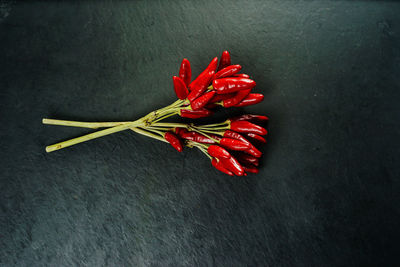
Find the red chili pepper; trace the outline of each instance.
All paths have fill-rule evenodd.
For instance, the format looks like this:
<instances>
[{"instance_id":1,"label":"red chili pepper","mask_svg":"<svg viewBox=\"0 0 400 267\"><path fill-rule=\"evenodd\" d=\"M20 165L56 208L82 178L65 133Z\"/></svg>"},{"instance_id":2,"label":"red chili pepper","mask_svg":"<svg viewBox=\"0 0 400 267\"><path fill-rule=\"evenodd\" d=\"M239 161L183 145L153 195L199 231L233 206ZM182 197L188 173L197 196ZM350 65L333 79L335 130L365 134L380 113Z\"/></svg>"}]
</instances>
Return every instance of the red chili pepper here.
<instances>
[{"instance_id":1,"label":"red chili pepper","mask_svg":"<svg viewBox=\"0 0 400 267\"><path fill-rule=\"evenodd\" d=\"M215 94L216 93L213 89L213 91L208 92L202 95L191 102L191 106L193 110L198 110L204 107L211 99Z\"/></svg>"},{"instance_id":2,"label":"red chili pepper","mask_svg":"<svg viewBox=\"0 0 400 267\"><path fill-rule=\"evenodd\" d=\"M164 135L165 140L169 142L177 151L181 152L183 150L183 146L181 140L174 134L170 132L166 132Z\"/></svg>"},{"instance_id":3,"label":"red chili pepper","mask_svg":"<svg viewBox=\"0 0 400 267\"><path fill-rule=\"evenodd\" d=\"M223 158L228 159L231 157L230 153L228 151L221 147L216 145L210 145L207 150L210 156L215 157L221 159Z\"/></svg>"},{"instance_id":4,"label":"red chili pepper","mask_svg":"<svg viewBox=\"0 0 400 267\"><path fill-rule=\"evenodd\" d=\"M242 166L244 170L245 171L251 173L255 173L255 174L259 173L259 172L258 168L254 167L255 166L246 165L242 165Z\"/></svg>"},{"instance_id":5,"label":"red chili pepper","mask_svg":"<svg viewBox=\"0 0 400 267\"><path fill-rule=\"evenodd\" d=\"M250 76L249 75L240 73L241 74L238 73L233 75L235 77L250 78Z\"/></svg>"},{"instance_id":6,"label":"red chili pepper","mask_svg":"<svg viewBox=\"0 0 400 267\"><path fill-rule=\"evenodd\" d=\"M242 142L250 144L251 143L240 134L236 132L230 130L226 130L223 135L223 137L236 139L242 141Z\"/></svg>"},{"instance_id":7,"label":"red chili pepper","mask_svg":"<svg viewBox=\"0 0 400 267\"><path fill-rule=\"evenodd\" d=\"M183 138L189 140L199 143L210 144L214 144L215 142L215 141L199 133L192 131L188 131L184 128L180 130L179 131L178 135Z\"/></svg>"},{"instance_id":8,"label":"red chili pepper","mask_svg":"<svg viewBox=\"0 0 400 267\"><path fill-rule=\"evenodd\" d=\"M244 89L246 90L242 90L238 91L234 97L224 100L223 101L223 106L227 108L230 107L232 107L236 105L242 101L251 91L253 89Z\"/></svg>"},{"instance_id":9,"label":"red chili pepper","mask_svg":"<svg viewBox=\"0 0 400 267\"><path fill-rule=\"evenodd\" d=\"M230 93L228 94L215 94L213 98L210 101L210 103L213 103L221 101L227 99L234 97L237 94L235 93Z\"/></svg>"},{"instance_id":10,"label":"red chili pepper","mask_svg":"<svg viewBox=\"0 0 400 267\"><path fill-rule=\"evenodd\" d=\"M230 171L224 167L221 161L215 158L213 158L211 162L214 167L218 170L222 172L231 176L234 176L233 172Z\"/></svg>"},{"instance_id":11,"label":"red chili pepper","mask_svg":"<svg viewBox=\"0 0 400 267\"><path fill-rule=\"evenodd\" d=\"M214 74L214 71L210 71L212 72L207 72L206 74L199 76L196 80L191 83L190 87L191 91L189 95L188 96L189 101L191 102L201 95L206 90L209 85Z\"/></svg>"},{"instance_id":12,"label":"red chili pepper","mask_svg":"<svg viewBox=\"0 0 400 267\"><path fill-rule=\"evenodd\" d=\"M203 108L204 109L194 110L188 110L184 109L180 110L179 114L181 117L188 118L196 119L199 118L207 117L213 114L214 113L210 110Z\"/></svg>"},{"instance_id":13,"label":"red chili pepper","mask_svg":"<svg viewBox=\"0 0 400 267\"><path fill-rule=\"evenodd\" d=\"M256 140L263 143L266 143L266 139L263 137L259 135L252 133L248 133L247 136Z\"/></svg>"},{"instance_id":14,"label":"red chili pepper","mask_svg":"<svg viewBox=\"0 0 400 267\"><path fill-rule=\"evenodd\" d=\"M237 132L242 133L253 133L261 135L265 135L267 134L267 130L264 128L260 126L247 121L234 121L230 123L230 129Z\"/></svg>"},{"instance_id":15,"label":"red chili pepper","mask_svg":"<svg viewBox=\"0 0 400 267\"><path fill-rule=\"evenodd\" d=\"M222 138L219 142L221 146L225 147L232 150L239 151L243 151L247 150L251 147L249 143L248 142L244 142L237 139L227 138Z\"/></svg>"},{"instance_id":16,"label":"red chili pepper","mask_svg":"<svg viewBox=\"0 0 400 267\"><path fill-rule=\"evenodd\" d=\"M264 95L257 93L250 93L249 95L238 104L237 103L236 107L242 107L256 104L264 100Z\"/></svg>"},{"instance_id":17,"label":"red chili pepper","mask_svg":"<svg viewBox=\"0 0 400 267\"><path fill-rule=\"evenodd\" d=\"M218 67L218 71L230 65L231 65L231 59L230 55L228 51L223 51L220 62Z\"/></svg>"},{"instance_id":18,"label":"red chili pepper","mask_svg":"<svg viewBox=\"0 0 400 267\"><path fill-rule=\"evenodd\" d=\"M180 78L176 76L173 76L173 80L174 88L176 94L179 99L184 99L188 96L189 92L186 86L184 81Z\"/></svg>"},{"instance_id":19,"label":"red chili pepper","mask_svg":"<svg viewBox=\"0 0 400 267\"><path fill-rule=\"evenodd\" d=\"M244 170L240 163L233 157L228 158L230 159L221 158L220 160L225 168L231 171L236 175L239 176L243 176L244 174Z\"/></svg>"},{"instance_id":20,"label":"red chili pepper","mask_svg":"<svg viewBox=\"0 0 400 267\"><path fill-rule=\"evenodd\" d=\"M225 78L214 80L213 83L213 87L217 92L219 94L225 94L235 92L240 90L251 89L255 87L257 83L253 80L245 78L235 77L227 77L229 78Z\"/></svg>"},{"instance_id":21,"label":"red chili pepper","mask_svg":"<svg viewBox=\"0 0 400 267\"><path fill-rule=\"evenodd\" d=\"M214 71L214 74L217 70L218 58L216 57L212 59L212 60L207 67L206 70L207 71L209 72Z\"/></svg>"},{"instance_id":22,"label":"red chili pepper","mask_svg":"<svg viewBox=\"0 0 400 267\"><path fill-rule=\"evenodd\" d=\"M264 122L269 120L270 119L266 116L260 115L247 114L243 115L229 119L232 121L257 121Z\"/></svg>"},{"instance_id":23,"label":"red chili pepper","mask_svg":"<svg viewBox=\"0 0 400 267\"><path fill-rule=\"evenodd\" d=\"M186 85L186 86L190 86L189 85L191 81L191 67L190 63L188 59L184 58L182 61L179 72L179 77L183 80Z\"/></svg>"},{"instance_id":24,"label":"red chili pepper","mask_svg":"<svg viewBox=\"0 0 400 267\"><path fill-rule=\"evenodd\" d=\"M188 87L189 87L190 91L197 90L198 87L205 83L204 80L204 76L209 76L210 74L210 72L214 71L214 73L208 78L210 79L207 83L207 87L210 82L211 82L212 78L215 73L218 60L219 59L215 57L209 64L205 70L199 74L195 80L190 83Z\"/></svg>"},{"instance_id":25,"label":"red chili pepper","mask_svg":"<svg viewBox=\"0 0 400 267\"><path fill-rule=\"evenodd\" d=\"M247 150L245 152L255 157L259 157L258 158L262 156L262 153L253 145L246 139L240 134L236 132L228 130L226 130L223 136L225 137L237 139L243 142L245 142L249 143L251 147Z\"/></svg>"},{"instance_id":26,"label":"red chili pepper","mask_svg":"<svg viewBox=\"0 0 400 267\"><path fill-rule=\"evenodd\" d=\"M216 73L215 74L213 79L217 79L227 77L232 76L241 70L241 65L231 65L229 66L224 68L220 70Z\"/></svg>"},{"instance_id":27,"label":"red chili pepper","mask_svg":"<svg viewBox=\"0 0 400 267\"><path fill-rule=\"evenodd\" d=\"M247 154L241 153L234 156L240 161L238 162L244 163L251 164L255 166L259 166L259 160L258 158Z\"/></svg>"},{"instance_id":28,"label":"red chili pepper","mask_svg":"<svg viewBox=\"0 0 400 267\"><path fill-rule=\"evenodd\" d=\"M253 144L252 147L244 152L247 153L255 157L260 158L262 156L262 152L257 149Z\"/></svg>"}]
</instances>

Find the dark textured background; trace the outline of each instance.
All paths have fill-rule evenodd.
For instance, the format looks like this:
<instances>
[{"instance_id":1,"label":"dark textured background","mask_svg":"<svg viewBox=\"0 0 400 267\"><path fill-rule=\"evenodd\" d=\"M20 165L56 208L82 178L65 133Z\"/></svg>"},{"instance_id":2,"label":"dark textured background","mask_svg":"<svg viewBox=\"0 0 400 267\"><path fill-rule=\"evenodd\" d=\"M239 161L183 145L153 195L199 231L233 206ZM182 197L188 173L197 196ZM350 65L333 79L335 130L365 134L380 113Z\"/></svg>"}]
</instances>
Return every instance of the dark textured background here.
<instances>
[{"instance_id":1,"label":"dark textured background","mask_svg":"<svg viewBox=\"0 0 400 267\"><path fill-rule=\"evenodd\" d=\"M399 146L400 4L395 2L355 2L205 1L92 2L20 3L1 1L0 6L0 176L0 265L9 266L262 266L398 266L399 244ZM89 132L83 129L41 125L42 117L81 120L130 120L174 101L171 76L177 73L182 57L190 58L195 75L225 49L231 51L233 62L242 64L246 73L251 74L266 97L262 104L241 110L221 111L220 118L236 112L264 113L271 117L269 143L264 149L265 155L260 173L244 178L234 178L219 174L200 152L188 149L180 154L165 144L128 132L120 133L49 154L44 153L44 146Z\"/></svg>"}]
</instances>

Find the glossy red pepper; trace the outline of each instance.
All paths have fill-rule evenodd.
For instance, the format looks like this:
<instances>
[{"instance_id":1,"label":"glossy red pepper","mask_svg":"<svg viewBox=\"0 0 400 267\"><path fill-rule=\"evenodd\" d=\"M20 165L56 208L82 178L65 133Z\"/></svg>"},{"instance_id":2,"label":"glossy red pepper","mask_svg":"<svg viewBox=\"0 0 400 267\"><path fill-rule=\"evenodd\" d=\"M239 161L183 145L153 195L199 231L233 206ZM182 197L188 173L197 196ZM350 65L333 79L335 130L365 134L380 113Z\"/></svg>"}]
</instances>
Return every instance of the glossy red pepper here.
<instances>
[{"instance_id":1,"label":"glossy red pepper","mask_svg":"<svg viewBox=\"0 0 400 267\"><path fill-rule=\"evenodd\" d=\"M212 59L212 60L207 67L206 70L207 71L209 72L214 71L214 74L217 70L218 58L216 57Z\"/></svg>"},{"instance_id":2,"label":"glossy red pepper","mask_svg":"<svg viewBox=\"0 0 400 267\"><path fill-rule=\"evenodd\" d=\"M231 65L231 59L230 55L228 51L223 51L220 61L218 68L218 71L230 65Z\"/></svg>"},{"instance_id":3,"label":"glossy red pepper","mask_svg":"<svg viewBox=\"0 0 400 267\"><path fill-rule=\"evenodd\" d=\"M247 154L241 153L236 155L235 154L235 159L236 157L238 161L245 164L251 164L255 166L259 166L259 160L258 158Z\"/></svg>"},{"instance_id":4,"label":"glossy red pepper","mask_svg":"<svg viewBox=\"0 0 400 267\"><path fill-rule=\"evenodd\" d=\"M262 153L253 145L246 139L240 134L236 132L228 130L226 130L223 136L225 137L237 139L243 142L246 142L250 144L250 148L247 150L245 152L255 157L259 157L258 158L262 156Z\"/></svg>"},{"instance_id":5,"label":"glossy red pepper","mask_svg":"<svg viewBox=\"0 0 400 267\"><path fill-rule=\"evenodd\" d=\"M233 75L235 77L250 78L250 76L249 75L240 73L241 74L238 73Z\"/></svg>"},{"instance_id":6,"label":"glossy red pepper","mask_svg":"<svg viewBox=\"0 0 400 267\"><path fill-rule=\"evenodd\" d=\"M231 150L239 151L243 151L247 150L251 147L249 143L248 142L244 142L237 139L229 138L222 138L219 142L220 145Z\"/></svg>"},{"instance_id":7,"label":"glossy red pepper","mask_svg":"<svg viewBox=\"0 0 400 267\"><path fill-rule=\"evenodd\" d=\"M216 93L213 89L213 91L208 92L200 96L191 102L191 106L193 110L197 110L201 109L208 103L209 103L212 98L215 94Z\"/></svg>"},{"instance_id":8,"label":"glossy red pepper","mask_svg":"<svg viewBox=\"0 0 400 267\"><path fill-rule=\"evenodd\" d=\"M191 110L183 109L179 111L179 115L182 117L186 118L190 118L195 119L200 118L207 117L213 114L214 113L210 110L203 108L204 109L195 110Z\"/></svg>"},{"instance_id":9,"label":"glossy red pepper","mask_svg":"<svg viewBox=\"0 0 400 267\"><path fill-rule=\"evenodd\" d=\"M229 119L232 121L254 121L265 122L269 120L270 119L266 116L260 115L246 114L243 115Z\"/></svg>"},{"instance_id":10,"label":"glossy red pepper","mask_svg":"<svg viewBox=\"0 0 400 267\"><path fill-rule=\"evenodd\" d=\"M187 130L183 128L182 130L181 128L177 134L181 137L185 139L193 141L199 143L210 144L214 144L215 142L215 141L199 133L192 131L187 131Z\"/></svg>"},{"instance_id":11,"label":"glossy red pepper","mask_svg":"<svg viewBox=\"0 0 400 267\"><path fill-rule=\"evenodd\" d=\"M246 90L241 90L236 93L234 97L224 100L223 101L223 106L227 108L230 107L232 107L236 105L242 101L251 91L253 89L244 89Z\"/></svg>"},{"instance_id":12,"label":"glossy red pepper","mask_svg":"<svg viewBox=\"0 0 400 267\"><path fill-rule=\"evenodd\" d=\"M236 139L241 141L245 143L249 143L249 144L251 143L240 134L236 132L230 130L226 130L223 135L223 137Z\"/></svg>"},{"instance_id":13,"label":"glossy red pepper","mask_svg":"<svg viewBox=\"0 0 400 267\"><path fill-rule=\"evenodd\" d=\"M244 174L244 170L240 163L233 157L228 158L230 159L226 159L224 158L220 159L220 160L225 168L231 171L236 175L239 176L243 176Z\"/></svg>"},{"instance_id":14,"label":"glossy red pepper","mask_svg":"<svg viewBox=\"0 0 400 267\"><path fill-rule=\"evenodd\" d=\"M267 134L267 130L264 128L260 126L247 121L234 121L230 123L230 129L237 132L242 133L252 133L261 135L265 135Z\"/></svg>"},{"instance_id":15,"label":"glossy red pepper","mask_svg":"<svg viewBox=\"0 0 400 267\"><path fill-rule=\"evenodd\" d=\"M179 99L186 99L187 95L188 97L189 92L186 86L184 81L180 78L176 76L173 76L173 80L174 88L176 94Z\"/></svg>"},{"instance_id":16,"label":"glossy red pepper","mask_svg":"<svg viewBox=\"0 0 400 267\"><path fill-rule=\"evenodd\" d=\"M214 72L211 76L209 81L208 84L211 82L212 78L216 71L217 61L218 63L218 58L215 57L209 64L205 70L199 74L195 80L190 83L189 87L190 91L196 90L197 87L204 82L204 76L208 76L212 71Z\"/></svg>"},{"instance_id":17,"label":"glossy red pepper","mask_svg":"<svg viewBox=\"0 0 400 267\"><path fill-rule=\"evenodd\" d=\"M257 83L253 80L245 78L235 77L227 77L229 78L225 78L214 80L213 83L213 87L217 92L219 94L225 94L234 92L247 89L251 89L255 87Z\"/></svg>"},{"instance_id":18,"label":"glossy red pepper","mask_svg":"<svg viewBox=\"0 0 400 267\"><path fill-rule=\"evenodd\" d=\"M222 172L231 176L234 176L233 172L230 171L224 167L221 161L215 158L213 158L211 162L214 167L218 170Z\"/></svg>"},{"instance_id":19,"label":"glossy red pepper","mask_svg":"<svg viewBox=\"0 0 400 267\"><path fill-rule=\"evenodd\" d=\"M183 80L187 87L188 87L191 81L191 67L190 63L188 59L184 58L182 61L179 72L179 77Z\"/></svg>"},{"instance_id":20,"label":"glossy red pepper","mask_svg":"<svg viewBox=\"0 0 400 267\"><path fill-rule=\"evenodd\" d=\"M239 104L235 105L237 107L242 107L256 104L264 100L264 95L257 93L250 93L247 97L242 100Z\"/></svg>"},{"instance_id":21,"label":"glossy red pepper","mask_svg":"<svg viewBox=\"0 0 400 267\"><path fill-rule=\"evenodd\" d=\"M266 139L263 137L259 135L252 133L248 133L247 136L256 140L263 143L266 143Z\"/></svg>"},{"instance_id":22,"label":"glossy red pepper","mask_svg":"<svg viewBox=\"0 0 400 267\"><path fill-rule=\"evenodd\" d=\"M229 66L224 68L220 70L216 73L215 74L213 79L218 79L226 77L232 76L241 70L241 65L231 65Z\"/></svg>"},{"instance_id":23,"label":"glossy red pepper","mask_svg":"<svg viewBox=\"0 0 400 267\"><path fill-rule=\"evenodd\" d=\"M259 173L258 167L257 169L256 167L244 164L245 165L242 165L243 168L245 172L254 173L256 174Z\"/></svg>"},{"instance_id":24,"label":"glossy red pepper","mask_svg":"<svg viewBox=\"0 0 400 267\"><path fill-rule=\"evenodd\" d=\"M262 152L257 149L253 144L250 149L246 150L245 153L247 153L255 157L260 158L262 156Z\"/></svg>"},{"instance_id":25,"label":"glossy red pepper","mask_svg":"<svg viewBox=\"0 0 400 267\"><path fill-rule=\"evenodd\" d=\"M207 88L211 82L211 80L214 74L214 71L210 71L212 72L208 72L200 77L200 80L198 77L196 80L191 83L190 87L191 91L189 95L188 96L189 101L191 102L201 95Z\"/></svg>"},{"instance_id":26,"label":"glossy red pepper","mask_svg":"<svg viewBox=\"0 0 400 267\"><path fill-rule=\"evenodd\" d=\"M177 151L181 152L183 150L183 146L181 141L179 137L178 137L174 134L170 132L166 132L164 135L165 140L169 142Z\"/></svg>"},{"instance_id":27,"label":"glossy red pepper","mask_svg":"<svg viewBox=\"0 0 400 267\"><path fill-rule=\"evenodd\" d=\"M231 157L230 153L228 151L221 147L216 145L210 145L207 150L210 156L221 159L223 158L228 159Z\"/></svg>"}]
</instances>

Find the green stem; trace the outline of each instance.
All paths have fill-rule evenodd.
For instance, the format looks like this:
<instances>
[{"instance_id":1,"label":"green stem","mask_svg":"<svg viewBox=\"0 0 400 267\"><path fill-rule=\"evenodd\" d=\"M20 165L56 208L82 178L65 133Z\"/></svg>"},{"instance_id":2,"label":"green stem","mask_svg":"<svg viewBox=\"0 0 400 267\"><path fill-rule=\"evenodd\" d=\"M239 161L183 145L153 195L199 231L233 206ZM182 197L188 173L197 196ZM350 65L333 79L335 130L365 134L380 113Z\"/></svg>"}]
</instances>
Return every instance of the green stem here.
<instances>
[{"instance_id":1,"label":"green stem","mask_svg":"<svg viewBox=\"0 0 400 267\"><path fill-rule=\"evenodd\" d=\"M161 137L149 132L139 128L134 127L132 128L131 129L131 130L136 132L137 133L144 135L148 137L156 139L160 141L168 143L165 139Z\"/></svg>"}]
</instances>

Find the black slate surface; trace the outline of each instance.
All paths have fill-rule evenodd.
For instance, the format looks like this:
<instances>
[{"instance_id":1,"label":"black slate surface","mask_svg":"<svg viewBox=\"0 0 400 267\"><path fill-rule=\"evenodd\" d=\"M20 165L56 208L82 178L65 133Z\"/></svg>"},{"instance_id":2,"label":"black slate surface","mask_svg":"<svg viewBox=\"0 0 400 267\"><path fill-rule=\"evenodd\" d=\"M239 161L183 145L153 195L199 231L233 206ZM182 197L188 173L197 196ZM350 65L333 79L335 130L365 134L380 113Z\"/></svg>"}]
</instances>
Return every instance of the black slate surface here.
<instances>
[{"instance_id":1,"label":"black slate surface","mask_svg":"<svg viewBox=\"0 0 400 267\"><path fill-rule=\"evenodd\" d=\"M375 1L329 2L325 1L186 1L110 2L106 1L21 3L1 1L0 8L0 266L17 266L398 266L399 238L399 147L400 3ZM44 146L89 132L83 129L41 125L42 117L93 121L134 119L175 100L170 76L177 74L181 58L188 57L196 74L225 49L231 51L233 63L240 63L257 82L257 89L267 97L262 104L239 110L221 111L217 117L246 112L267 114L271 117L269 143L262 149L265 153L260 173L243 178L233 178L218 173L200 152L188 149L179 154L165 144L128 132L119 133L49 154L44 151Z\"/></svg>"}]
</instances>

